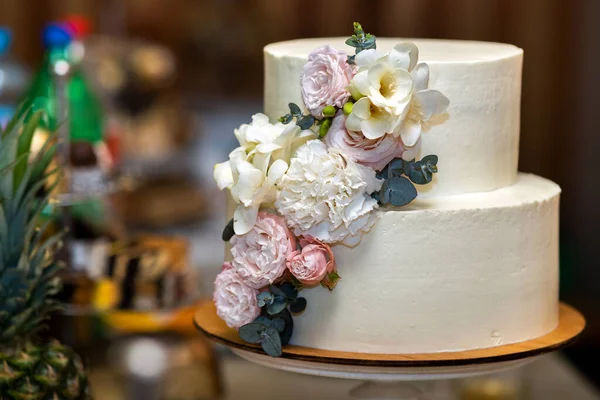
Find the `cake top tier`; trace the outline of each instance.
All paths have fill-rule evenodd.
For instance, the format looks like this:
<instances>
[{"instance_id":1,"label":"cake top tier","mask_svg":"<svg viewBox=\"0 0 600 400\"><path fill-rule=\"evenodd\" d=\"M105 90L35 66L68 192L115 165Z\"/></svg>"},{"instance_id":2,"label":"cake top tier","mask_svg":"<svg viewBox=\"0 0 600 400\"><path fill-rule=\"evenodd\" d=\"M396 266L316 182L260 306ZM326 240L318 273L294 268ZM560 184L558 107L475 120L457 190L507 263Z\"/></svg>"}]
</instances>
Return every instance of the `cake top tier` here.
<instances>
[{"instance_id":1,"label":"cake top tier","mask_svg":"<svg viewBox=\"0 0 600 400\"><path fill-rule=\"evenodd\" d=\"M494 190L514 184L517 178L518 150L520 119L521 79L523 50L510 44L469 41L395 38L376 38L377 52L381 55L390 54L396 46L412 42L415 63L426 63L427 76L425 90L438 92L444 95L448 102L442 115L436 115L437 124L422 120L418 143L408 143L401 137L410 155L404 154L405 159L420 159L433 153L439 157L439 171L429 183L415 186L420 196L432 197ZM302 39L269 44L264 48L265 66L264 112L273 122L289 112L288 103L296 103L302 108L304 113L313 112L305 103L306 98L303 93L306 66L311 53L326 46L352 56L355 50L342 37Z\"/></svg>"},{"instance_id":2,"label":"cake top tier","mask_svg":"<svg viewBox=\"0 0 600 400\"><path fill-rule=\"evenodd\" d=\"M429 39L395 38L381 38L377 37L377 49L384 53L393 49L398 43L411 42L419 48L419 61L431 63L464 63L491 62L523 55L523 50L513 45L501 43L490 42ZM301 39L274 43L265 46L264 51L276 57L291 57L306 60L309 53L322 46L328 45L340 50L345 50L350 53L353 49L345 44L346 38L339 37L319 38Z\"/></svg>"}]
</instances>

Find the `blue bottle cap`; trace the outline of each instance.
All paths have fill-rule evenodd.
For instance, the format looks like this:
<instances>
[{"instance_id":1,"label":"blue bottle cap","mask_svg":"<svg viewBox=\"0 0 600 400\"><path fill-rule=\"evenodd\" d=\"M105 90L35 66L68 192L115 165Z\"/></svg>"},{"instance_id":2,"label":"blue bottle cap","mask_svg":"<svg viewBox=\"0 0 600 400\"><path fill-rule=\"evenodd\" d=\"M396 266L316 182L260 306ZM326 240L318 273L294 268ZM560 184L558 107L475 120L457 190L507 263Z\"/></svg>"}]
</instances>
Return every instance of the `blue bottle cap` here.
<instances>
[{"instance_id":1,"label":"blue bottle cap","mask_svg":"<svg viewBox=\"0 0 600 400\"><path fill-rule=\"evenodd\" d=\"M12 32L9 28L5 27L0 27L0 55L3 55L9 48L11 44L12 40Z\"/></svg>"},{"instance_id":2,"label":"blue bottle cap","mask_svg":"<svg viewBox=\"0 0 600 400\"><path fill-rule=\"evenodd\" d=\"M46 26L43 32L43 42L46 48L66 47L70 43L72 39L72 35L65 25L58 24L53 23Z\"/></svg>"}]
</instances>

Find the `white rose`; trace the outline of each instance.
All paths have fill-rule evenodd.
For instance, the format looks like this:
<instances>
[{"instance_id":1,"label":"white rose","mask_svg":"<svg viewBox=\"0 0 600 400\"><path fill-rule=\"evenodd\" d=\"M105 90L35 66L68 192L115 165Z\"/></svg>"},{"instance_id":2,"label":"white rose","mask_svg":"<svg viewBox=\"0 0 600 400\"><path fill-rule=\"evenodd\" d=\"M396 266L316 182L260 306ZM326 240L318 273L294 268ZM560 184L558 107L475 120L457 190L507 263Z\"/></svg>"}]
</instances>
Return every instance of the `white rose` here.
<instances>
[{"instance_id":1,"label":"white rose","mask_svg":"<svg viewBox=\"0 0 600 400\"><path fill-rule=\"evenodd\" d=\"M251 124L244 124L235 130L235 135L241 145L229 154L229 161L215 165L214 178L220 190L229 189L233 199L238 205L234 213L234 230L237 235L248 233L254 224L261 205L271 203L276 199L278 191L277 185L287 169L290 158L297 148L309 140L315 138L315 133L309 130L302 130L294 124L270 124L266 115L262 114L255 114Z\"/></svg>"},{"instance_id":2,"label":"white rose","mask_svg":"<svg viewBox=\"0 0 600 400\"><path fill-rule=\"evenodd\" d=\"M260 309L257 303L258 290L248 287L233 267L228 263L224 263L222 272L217 277L214 284L214 289L213 300L216 307L218 316L225 321L229 327L237 329L244 325L253 322L260 314Z\"/></svg>"},{"instance_id":3,"label":"white rose","mask_svg":"<svg viewBox=\"0 0 600 400\"><path fill-rule=\"evenodd\" d=\"M354 246L361 240L362 234L370 229L376 220L372 211L378 207L377 202L369 195L381 188L382 181L376 178L374 170L357 163L334 147L328 150L326 144L314 139L298 149L295 157L291 159L290 166L280 185L282 190L275 204L277 209L297 236L311 236L327 243L342 242L349 246Z\"/></svg>"}]
</instances>

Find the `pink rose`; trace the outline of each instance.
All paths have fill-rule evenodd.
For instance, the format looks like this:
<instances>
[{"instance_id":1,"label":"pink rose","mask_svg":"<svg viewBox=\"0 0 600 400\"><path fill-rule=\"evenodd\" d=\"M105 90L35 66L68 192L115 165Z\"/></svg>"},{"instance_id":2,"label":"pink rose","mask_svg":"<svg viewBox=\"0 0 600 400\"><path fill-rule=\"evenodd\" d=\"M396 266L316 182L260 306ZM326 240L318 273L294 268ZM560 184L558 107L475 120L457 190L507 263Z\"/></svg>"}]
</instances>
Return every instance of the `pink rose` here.
<instances>
[{"instance_id":1,"label":"pink rose","mask_svg":"<svg viewBox=\"0 0 600 400\"><path fill-rule=\"evenodd\" d=\"M338 148L345 154L357 162L378 171L382 170L391 160L402 155L404 148L400 138L396 138L392 135L385 135L377 139L368 139L360 132L350 131L346 129L346 117L340 110L336 115L328 132L325 138L325 142L328 147Z\"/></svg>"},{"instance_id":2,"label":"pink rose","mask_svg":"<svg viewBox=\"0 0 600 400\"><path fill-rule=\"evenodd\" d=\"M297 250L288 255L287 264L288 269L297 280L306 285L313 285L317 284L326 278L327 274L335 271L335 261L333 253L330 247L326 244L312 237L308 236L300 240L301 250Z\"/></svg>"},{"instance_id":3,"label":"pink rose","mask_svg":"<svg viewBox=\"0 0 600 400\"><path fill-rule=\"evenodd\" d=\"M311 52L308 57L308 61L305 65L301 79L301 88L303 100L305 105L312 115L318 118L322 117L323 108L329 105L337 106L341 108L349 98L350 94L346 89L354 75L354 69L347 61L348 57L346 53L338 51L327 45Z\"/></svg>"},{"instance_id":4,"label":"pink rose","mask_svg":"<svg viewBox=\"0 0 600 400\"><path fill-rule=\"evenodd\" d=\"M222 271L217 277L214 284L215 286L213 300L216 307L218 316L225 321L228 326L232 328L238 328L254 321L260 314L260 309L257 303L258 290L249 287L245 285L241 277L231 265L230 263L224 263Z\"/></svg>"},{"instance_id":5,"label":"pink rose","mask_svg":"<svg viewBox=\"0 0 600 400\"><path fill-rule=\"evenodd\" d=\"M231 240L232 247L231 252L233 257L232 264L247 286L258 289L271 284L283 275L286 269L286 256L296 249L296 240L286 226L283 217L259 211L256 223L248 233L243 235L235 235Z\"/></svg>"}]
</instances>

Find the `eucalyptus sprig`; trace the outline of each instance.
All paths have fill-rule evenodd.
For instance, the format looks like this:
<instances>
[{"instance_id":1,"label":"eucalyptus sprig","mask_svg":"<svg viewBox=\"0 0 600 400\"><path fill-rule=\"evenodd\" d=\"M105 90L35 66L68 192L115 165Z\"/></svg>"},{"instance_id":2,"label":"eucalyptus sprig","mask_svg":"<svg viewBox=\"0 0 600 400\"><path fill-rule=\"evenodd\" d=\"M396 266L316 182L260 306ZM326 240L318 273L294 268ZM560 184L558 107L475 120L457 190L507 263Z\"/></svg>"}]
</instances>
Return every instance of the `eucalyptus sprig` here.
<instances>
[{"instance_id":1,"label":"eucalyptus sprig","mask_svg":"<svg viewBox=\"0 0 600 400\"><path fill-rule=\"evenodd\" d=\"M262 311L261 315L252 322L241 327L238 332L240 337L245 341L252 344L260 344L264 351L269 355L273 357L279 357L282 353L282 346L288 344L291 338L293 331L293 323L292 314L301 313L306 308L307 302L305 298L298 296L298 289L294 284L287 282L278 286L274 285L270 286L267 291L259 293L257 297L258 305Z\"/></svg>"},{"instance_id":2,"label":"eucalyptus sprig","mask_svg":"<svg viewBox=\"0 0 600 400\"><path fill-rule=\"evenodd\" d=\"M408 204L417 197L417 191L414 184L424 185L431 182L433 178L433 174L438 172L438 157L435 155L429 155L424 157L419 161L408 161L398 158L393 160L381 171L376 175L380 179L385 179L380 191L373 194L373 196L380 204L385 205L389 204L400 207Z\"/></svg>"},{"instance_id":3,"label":"eucalyptus sprig","mask_svg":"<svg viewBox=\"0 0 600 400\"><path fill-rule=\"evenodd\" d=\"M350 46L355 48L355 55L348 57L348 63L354 64L356 54L359 54L361 51L371 49L376 49L376 36L368 33L365 33L360 23L354 22L353 26L354 28L354 33L351 37L347 39L345 43Z\"/></svg>"},{"instance_id":4,"label":"eucalyptus sprig","mask_svg":"<svg viewBox=\"0 0 600 400\"><path fill-rule=\"evenodd\" d=\"M300 128L304 130L309 129L314 125L315 121L315 117L309 114L303 116L301 109L297 104L293 103L289 103L290 113L287 114L279 118L278 121L287 124L291 122L296 118L296 123Z\"/></svg>"}]
</instances>

